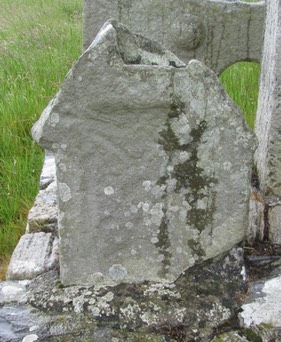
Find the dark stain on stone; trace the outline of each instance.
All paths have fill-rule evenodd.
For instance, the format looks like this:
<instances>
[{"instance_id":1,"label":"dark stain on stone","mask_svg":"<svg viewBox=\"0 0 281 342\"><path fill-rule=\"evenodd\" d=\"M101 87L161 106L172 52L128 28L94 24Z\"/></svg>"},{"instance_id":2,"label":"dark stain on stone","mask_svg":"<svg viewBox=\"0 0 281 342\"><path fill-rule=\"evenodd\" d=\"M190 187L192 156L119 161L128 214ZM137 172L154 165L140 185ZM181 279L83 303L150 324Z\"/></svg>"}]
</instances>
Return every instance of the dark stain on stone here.
<instances>
[{"instance_id":1,"label":"dark stain on stone","mask_svg":"<svg viewBox=\"0 0 281 342\"><path fill-rule=\"evenodd\" d=\"M177 68L185 68L185 65L179 66L177 65L175 61L171 60L169 60L169 66L171 66Z\"/></svg>"},{"instance_id":2,"label":"dark stain on stone","mask_svg":"<svg viewBox=\"0 0 281 342\"><path fill-rule=\"evenodd\" d=\"M201 246L201 245L198 241L191 239L188 241L188 245L191 249L192 250L198 255L200 259L204 257L206 254L204 250Z\"/></svg>"},{"instance_id":3,"label":"dark stain on stone","mask_svg":"<svg viewBox=\"0 0 281 342\"><path fill-rule=\"evenodd\" d=\"M265 204L264 213L264 234L263 241L266 242L270 241L269 236L270 229L269 216L269 205L267 204Z\"/></svg>"},{"instance_id":4,"label":"dark stain on stone","mask_svg":"<svg viewBox=\"0 0 281 342\"><path fill-rule=\"evenodd\" d=\"M257 168L255 164L252 169L251 180L251 186L257 190L259 191L260 189L260 184Z\"/></svg>"},{"instance_id":5,"label":"dark stain on stone","mask_svg":"<svg viewBox=\"0 0 281 342\"><path fill-rule=\"evenodd\" d=\"M189 153L190 157L187 161L175 165L172 174L165 177L161 177L161 184L165 184L168 179L173 178L177 179L176 190L178 193L182 188L189 189L186 200L192 208L188 211L187 223L188 225L193 226L200 232L213 223L213 216L215 209L215 193L211 190L213 185L218 181L213 177L208 177L204 174L204 170L198 166L198 148L204 133L207 127L206 121L202 120L196 128L193 128L190 134L191 138L191 142L187 144L180 144L179 140L172 128L170 119L178 117L185 109L184 105L181 101L177 100L171 105L171 109L166 123L166 127L160 134L159 144L161 144L169 157L170 163L172 158L172 153L177 150L180 151L185 151ZM197 208L197 202L206 197L209 199L206 205L206 209Z\"/></svg>"},{"instance_id":6,"label":"dark stain on stone","mask_svg":"<svg viewBox=\"0 0 281 342\"><path fill-rule=\"evenodd\" d=\"M166 215L163 216L159 229L159 232L157 237L158 241L155 245L159 250L160 254L162 254L164 258L162 262L163 267L161 271L157 274L161 277L165 278L165 277L169 270L170 264L171 266L170 260L172 255L171 254L168 250L171 246L170 240L169 239L168 224L166 220Z\"/></svg>"},{"instance_id":7,"label":"dark stain on stone","mask_svg":"<svg viewBox=\"0 0 281 342\"><path fill-rule=\"evenodd\" d=\"M167 176L163 176L159 178L156 184L157 185L162 186L160 185L166 184L166 182L168 178Z\"/></svg>"},{"instance_id":8,"label":"dark stain on stone","mask_svg":"<svg viewBox=\"0 0 281 342\"><path fill-rule=\"evenodd\" d=\"M182 113L185 111L185 103L183 102L179 99L175 99L173 103L171 104L170 108L170 112L168 113L168 117L170 118L177 117Z\"/></svg>"},{"instance_id":9,"label":"dark stain on stone","mask_svg":"<svg viewBox=\"0 0 281 342\"><path fill-rule=\"evenodd\" d=\"M159 141L159 142L163 147L166 152L169 156L170 161L171 159L171 153L176 150L182 150L182 146L179 143L178 139L172 129L170 125L168 125L165 130L160 133L161 138Z\"/></svg>"}]
</instances>

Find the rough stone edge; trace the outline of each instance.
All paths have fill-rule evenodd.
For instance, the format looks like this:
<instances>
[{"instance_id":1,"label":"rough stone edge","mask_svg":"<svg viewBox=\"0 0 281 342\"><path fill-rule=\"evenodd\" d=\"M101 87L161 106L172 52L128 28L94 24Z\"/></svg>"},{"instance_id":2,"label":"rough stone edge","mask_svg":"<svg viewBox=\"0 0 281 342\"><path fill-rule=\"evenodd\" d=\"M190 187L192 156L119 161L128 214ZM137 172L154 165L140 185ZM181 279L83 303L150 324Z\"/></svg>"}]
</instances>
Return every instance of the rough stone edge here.
<instances>
[{"instance_id":1,"label":"rough stone edge","mask_svg":"<svg viewBox=\"0 0 281 342\"><path fill-rule=\"evenodd\" d=\"M55 160L54 156L51 152L47 151L45 153L45 158L40 178L40 190L33 206L30 211L25 233L20 239L12 255L6 276L7 280L21 280L32 279L40 274L57 268L59 263L59 256L57 232L57 219L54 221L54 212L56 203L54 200L51 206L43 199L49 196L56 198L56 192L57 190ZM38 266L38 260L39 256L33 248L33 254L29 245L23 242L29 241L33 241L33 247L38 246L42 243L43 235L46 241L48 238L48 252L45 256L45 260ZM19 252L25 261L25 263L18 259ZM32 264L34 265L33 271L27 266ZM41 214L42 210L44 213L44 220L42 220ZM37 221L35 216L31 213L37 213ZM37 210L39 205L40 211Z\"/></svg>"}]
</instances>

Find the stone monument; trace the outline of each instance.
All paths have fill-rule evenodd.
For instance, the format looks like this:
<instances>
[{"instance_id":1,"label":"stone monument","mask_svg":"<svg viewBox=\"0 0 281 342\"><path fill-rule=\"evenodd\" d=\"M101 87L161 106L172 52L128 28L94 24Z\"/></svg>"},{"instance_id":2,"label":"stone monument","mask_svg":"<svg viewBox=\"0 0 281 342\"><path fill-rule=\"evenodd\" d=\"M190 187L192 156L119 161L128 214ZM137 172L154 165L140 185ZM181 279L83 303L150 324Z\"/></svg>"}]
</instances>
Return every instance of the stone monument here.
<instances>
[{"instance_id":1,"label":"stone monument","mask_svg":"<svg viewBox=\"0 0 281 342\"><path fill-rule=\"evenodd\" d=\"M158 44L142 36L133 34L124 25L112 20L106 23L94 41L69 74L60 92L45 111L33 130L36 141L55 152L59 193L59 233L61 248L61 272L63 285L59 280L57 240L57 202L54 194L57 184L52 154L47 155L40 181L40 191L28 216L27 234L22 237L14 253L9 269L10 278L26 280L0 283L0 339L4 341L19 340L96 341L198 341L202 342L280 340L280 261L280 255L264 256L247 255L248 262L259 261L258 280L248 283L242 249L238 244L243 240L247 226L247 212L251 158L254 148L253 134L245 127L241 114L222 89L215 74L198 61L184 62ZM251 195L251 212L255 212L252 228L258 228L258 235L280 242L279 215L279 145L278 126L280 58L280 3L275 0L269 0L257 129L260 145L256 154L257 172L251 180L256 189ZM81 283L81 286L62 286Z\"/></svg>"},{"instance_id":2,"label":"stone monument","mask_svg":"<svg viewBox=\"0 0 281 342\"><path fill-rule=\"evenodd\" d=\"M244 239L248 215L249 180L252 167L252 156L255 146L252 132L245 127L243 116L224 91L215 74L200 62L193 60L187 65L157 43L140 35L131 33L126 27L114 20L109 20L105 25L68 75L61 90L51 102L33 128L33 137L43 147L54 152L57 166L61 279L64 285L98 283L112 285L121 283L149 281L173 282L188 268L230 250Z\"/></svg>"},{"instance_id":3,"label":"stone monument","mask_svg":"<svg viewBox=\"0 0 281 342\"><path fill-rule=\"evenodd\" d=\"M268 0L267 10L265 36L260 85L260 89L256 122L255 129L259 143L256 155L256 159L260 190L260 202L262 205L263 220L259 220L259 227L265 227L265 238L277 244L281 244L281 145L280 133L281 129L281 108L280 104L281 100L281 2L277 0Z\"/></svg>"}]
</instances>

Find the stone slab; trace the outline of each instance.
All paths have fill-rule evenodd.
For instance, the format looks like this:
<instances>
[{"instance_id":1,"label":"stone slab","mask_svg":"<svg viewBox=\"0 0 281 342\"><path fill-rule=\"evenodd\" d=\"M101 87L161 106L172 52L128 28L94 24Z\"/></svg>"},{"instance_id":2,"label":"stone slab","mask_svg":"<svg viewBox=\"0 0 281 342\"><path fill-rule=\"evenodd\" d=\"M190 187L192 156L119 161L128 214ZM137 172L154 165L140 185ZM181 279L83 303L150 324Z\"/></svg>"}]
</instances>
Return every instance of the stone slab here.
<instances>
[{"instance_id":1,"label":"stone slab","mask_svg":"<svg viewBox=\"0 0 281 342\"><path fill-rule=\"evenodd\" d=\"M279 276L254 283L251 288L250 297L247 303L242 306L242 309L239 315L241 326L245 328L252 329L258 334L263 337L262 341L281 341L281 295L280 291L281 283L281 276Z\"/></svg>"},{"instance_id":2,"label":"stone slab","mask_svg":"<svg viewBox=\"0 0 281 342\"><path fill-rule=\"evenodd\" d=\"M249 225L247 231L247 241L249 245L253 245L254 244L258 241L263 241L265 236L265 202L263 197L257 189L253 189L250 196L249 207Z\"/></svg>"},{"instance_id":3,"label":"stone slab","mask_svg":"<svg viewBox=\"0 0 281 342\"><path fill-rule=\"evenodd\" d=\"M57 185L56 181L52 181L45 189L40 190L36 197L35 202L28 215L26 232L28 233L41 231L46 232L53 232L57 231L57 219L58 215L57 202Z\"/></svg>"},{"instance_id":4,"label":"stone slab","mask_svg":"<svg viewBox=\"0 0 281 342\"><path fill-rule=\"evenodd\" d=\"M217 256L243 241L248 223L248 210L249 184L255 140L251 131L245 126L243 116L222 88L216 75L199 61L191 61L187 66L174 55L155 42L141 36L132 34L126 27L113 20L106 23L88 50L83 54L66 79L61 91L44 111L40 119L33 128L33 138L44 147L54 152L56 157L58 188L61 279L65 285L95 283L115 284L123 282L158 281L173 282L184 271L198 262Z\"/></svg>"},{"instance_id":5,"label":"stone slab","mask_svg":"<svg viewBox=\"0 0 281 342\"><path fill-rule=\"evenodd\" d=\"M257 166L260 186L260 190L266 204L269 208L269 216L271 216L271 221L269 227L269 235L273 243L280 243L281 229L281 218L279 208L274 209L275 205L280 205L281 201L281 141L280 137L281 123L281 108L280 104L281 92L281 5L280 0L268 0L267 5L267 10L262 64L260 82L260 87L256 120L255 129L258 139L258 147L255 158Z\"/></svg>"},{"instance_id":6,"label":"stone slab","mask_svg":"<svg viewBox=\"0 0 281 342\"><path fill-rule=\"evenodd\" d=\"M47 188L50 184L56 180L56 176L55 162L55 158L52 152L48 151L45 151L45 156L44 163L42 169L42 171L40 177L40 188L41 190Z\"/></svg>"},{"instance_id":7,"label":"stone slab","mask_svg":"<svg viewBox=\"0 0 281 342\"><path fill-rule=\"evenodd\" d=\"M53 237L51 233L45 233L42 232L38 233L26 234L22 236L13 253L10 262L7 273L7 280L16 280L31 279L44 272L56 267L58 263L58 239Z\"/></svg>"},{"instance_id":8,"label":"stone slab","mask_svg":"<svg viewBox=\"0 0 281 342\"><path fill-rule=\"evenodd\" d=\"M27 286L30 282L27 280L23 280L21 281L8 281L0 282L0 305L1 305L13 302L20 303L24 303L26 299L26 296Z\"/></svg>"},{"instance_id":9,"label":"stone slab","mask_svg":"<svg viewBox=\"0 0 281 342\"><path fill-rule=\"evenodd\" d=\"M42 333L52 319L53 318L35 309L29 305L19 304L15 303L11 303L0 307L0 342L8 342L39 341L39 336L41 341L44 338L48 339L48 335Z\"/></svg>"},{"instance_id":10,"label":"stone slab","mask_svg":"<svg viewBox=\"0 0 281 342\"><path fill-rule=\"evenodd\" d=\"M266 281L256 295L260 296L253 302L242 305L243 312L241 312L240 316L244 322L245 326L250 327L253 325L267 324L272 325L276 327L281 327L281 295L280 291L281 281L281 276L274 278Z\"/></svg>"},{"instance_id":11,"label":"stone slab","mask_svg":"<svg viewBox=\"0 0 281 342\"><path fill-rule=\"evenodd\" d=\"M281 205L276 205L276 206L268 208L268 221L270 229L269 233L269 237L270 241L272 241L276 244L280 244L281 246Z\"/></svg>"},{"instance_id":12,"label":"stone slab","mask_svg":"<svg viewBox=\"0 0 281 342\"><path fill-rule=\"evenodd\" d=\"M258 1L254 3L248 3L243 1L193 0L184 1L178 0L141 0L84 0L84 17L83 43L85 50L89 46L105 21L111 18L115 18L129 27L132 31L146 36L158 41L187 63L190 59L198 59L219 74L229 66L242 60L260 62L263 44L263 37L265 10L265 1Z\"/></svg>"}]
</instances>

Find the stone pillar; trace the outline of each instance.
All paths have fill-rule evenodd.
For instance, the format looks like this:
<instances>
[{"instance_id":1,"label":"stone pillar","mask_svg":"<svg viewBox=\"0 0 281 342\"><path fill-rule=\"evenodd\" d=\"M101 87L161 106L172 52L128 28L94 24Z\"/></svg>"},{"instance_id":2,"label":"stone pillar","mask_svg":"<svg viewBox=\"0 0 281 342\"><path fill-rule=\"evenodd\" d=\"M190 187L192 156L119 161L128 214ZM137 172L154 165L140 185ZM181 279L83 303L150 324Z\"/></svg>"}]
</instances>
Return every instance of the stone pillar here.
<instances>
[{"instance_id":1,"label":"stone pillar","mask_svg":"<svg viewBox=\"0 0 281 342\"><path fill-rule=\"evenodd\" d=\"M231 65L239 61L247 61L260 62L263 43L263 36L265 9L264 1L258 1L254 3L239 1L222 0L218 1L208 0L152 0L84 0L84 34L83 45L86 50L105 21L111 18L116 18L134 32L151 38L157 41L174 53L186 63L192 59L198 59L218 74Z\"/></svg>"},{"instance_id":2,"label":"stone pillar","mask_svg":"<svg viewBox=\"0 0 281 342\"><path fill-rule=\"evenodd\" d=\"M260 192L264 200L265 222L261 223L265 225L265 238L269 238L274 243L281 243L281 4L280 0L268 0L265 31L264 45L260 84L260 90L255 130L258 138L259 145L255 156L257 167L259 180Z\"/></svg>"},{"instance_id":3,"label":"stone pillar","mask_svg":"<svg viewBox=\"0 0 281 342\"><path fill-rule=\"evenodd\" d=\"M57 165L61 278L64 285L96 283L111 284L148 281L173 282L186 270L202 261L216 257L238 245L244 239L248 217L249 179L255 145L252 132L245 126L242 114L226 94L215 74L199 61L192 61L187 65L156 42L142 36L133 34L124 26L112 19L105 24L91 45L82 56L69 74L56 98L51 102L33 128L33 138L44 147L54 152Z\"/></svg>"}]
</instances>

